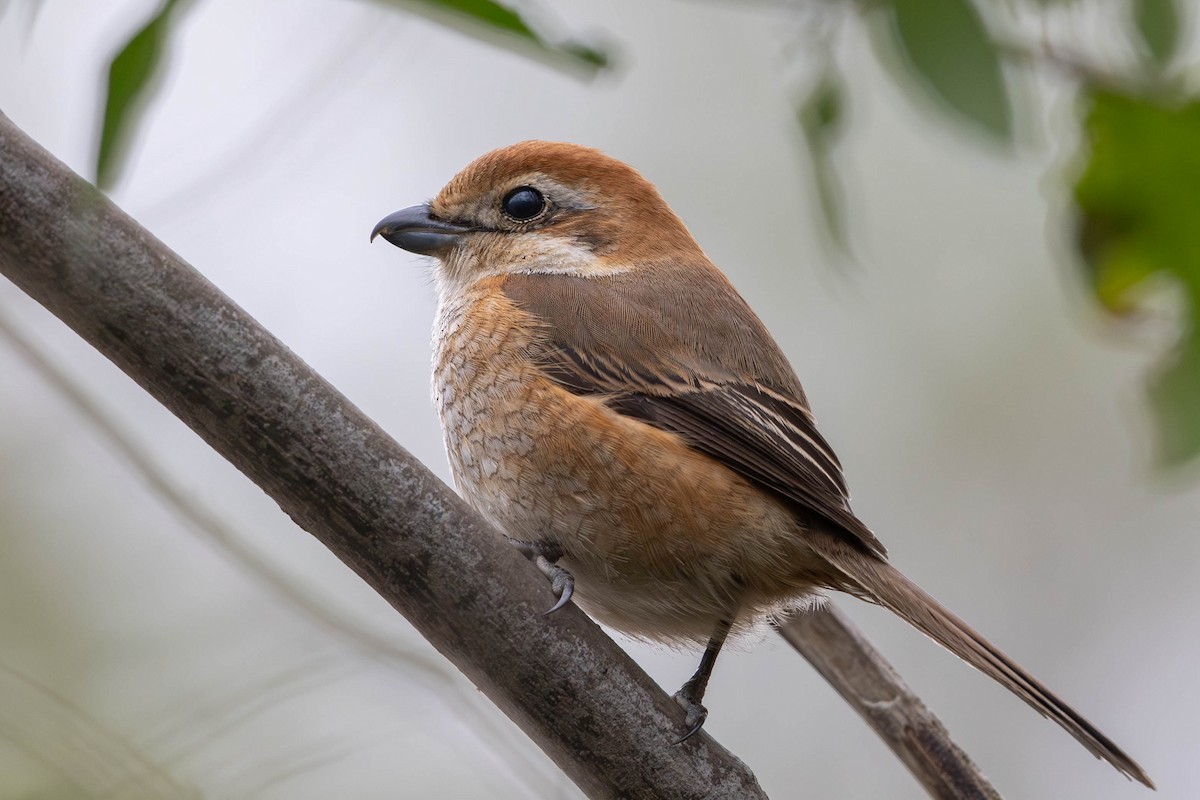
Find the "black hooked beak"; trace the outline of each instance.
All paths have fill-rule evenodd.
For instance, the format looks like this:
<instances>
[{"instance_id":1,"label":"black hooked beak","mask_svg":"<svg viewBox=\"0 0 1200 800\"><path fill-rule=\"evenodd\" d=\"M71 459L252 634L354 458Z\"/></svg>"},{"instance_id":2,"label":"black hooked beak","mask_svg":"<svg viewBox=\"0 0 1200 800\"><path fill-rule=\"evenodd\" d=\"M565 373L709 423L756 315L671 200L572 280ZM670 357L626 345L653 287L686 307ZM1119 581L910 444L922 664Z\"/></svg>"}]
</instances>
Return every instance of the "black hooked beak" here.
<instances>
[{"instance_id":1,"label":"black hooked beak","mask_svg":"<svg viewBox=\"0 0 1200 800\"><path fill-rule=\"evenodd\" d=\"M469 227L432 218L428 203L403 209L387 216L376 225L371 234L371 242L379 235L399 248L418 254L436 256L455 246L463 235L473 230Z\"/></svg>"}]
</instances>

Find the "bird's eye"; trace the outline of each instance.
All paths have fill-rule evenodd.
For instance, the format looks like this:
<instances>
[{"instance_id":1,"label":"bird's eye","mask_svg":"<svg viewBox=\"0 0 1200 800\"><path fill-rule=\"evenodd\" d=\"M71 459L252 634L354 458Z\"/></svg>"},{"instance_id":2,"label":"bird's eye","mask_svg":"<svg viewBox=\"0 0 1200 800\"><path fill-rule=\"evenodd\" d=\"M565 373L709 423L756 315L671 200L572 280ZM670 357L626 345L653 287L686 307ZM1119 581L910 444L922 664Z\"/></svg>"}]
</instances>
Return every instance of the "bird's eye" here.
<instances>
[{"instance_id":1,"label":"bird's eye","mask_svg":"<svg viewBox=\"0 0 1200 800\"><path fill-rule=\"evenodd\" d=\"M526 221L532 219L542 213L546 206L545 198L537 189L527 186L523 186L512 190L504 197L501 206L504 213L511 218L518 221Z\"/></svg>"}]
</instances>

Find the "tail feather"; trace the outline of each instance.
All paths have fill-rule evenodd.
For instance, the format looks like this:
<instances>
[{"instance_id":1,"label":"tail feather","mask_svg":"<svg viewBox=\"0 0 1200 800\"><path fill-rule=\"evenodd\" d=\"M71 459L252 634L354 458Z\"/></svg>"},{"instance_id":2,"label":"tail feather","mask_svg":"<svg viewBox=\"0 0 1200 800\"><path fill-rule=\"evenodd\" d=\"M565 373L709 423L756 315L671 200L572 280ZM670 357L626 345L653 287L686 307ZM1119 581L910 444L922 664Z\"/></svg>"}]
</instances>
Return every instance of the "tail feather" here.
<instances>
[{"instance_id":1,"label":"tail feather","mask_svg":"<svg viewBox=\"0 0 1200 800\"><path fill-rule=\"evenodd\" d=\"M1093 725L986 639L885 561L855 553L843 558L830 558L865 594L865 598L884 606L976 668L1010 690L1040 714L1056 722L1098 758L1105 760L1127 776L1153 789L1154 784L1139 765Z\"/></svg>"}]
</instances>

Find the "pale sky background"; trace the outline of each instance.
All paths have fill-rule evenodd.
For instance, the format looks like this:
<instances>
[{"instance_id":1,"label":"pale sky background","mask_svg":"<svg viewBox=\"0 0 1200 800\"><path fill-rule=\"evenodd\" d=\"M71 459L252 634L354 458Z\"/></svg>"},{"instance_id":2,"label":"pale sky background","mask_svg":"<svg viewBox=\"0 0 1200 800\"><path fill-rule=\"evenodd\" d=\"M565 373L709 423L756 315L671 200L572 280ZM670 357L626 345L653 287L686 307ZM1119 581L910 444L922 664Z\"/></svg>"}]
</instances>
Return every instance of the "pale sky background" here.
<instances>
[{"instance_id":1,"label":"pale sky background","mask_svg":"<svg viewBox=\"0 0 1200 800\"><path fill-rule=\"evenodd\" d=\"M802 26L773 5L671 0L545 3L531 8L557 33L601 35L618 46L619 69L589 84L422 20L369 3L202 0L176 33L163 90L154 102L114 201L216 283L442 477L449 475L428 390L429 332L435 301L422 260L367 237L378 218L429 197L474 156L527 137L596 145L644 171L763 318L799 370L824 432L843 460L859 513L890 548L894 562L1066 698L1145 766L1166 798L1196 797L1200 783L1197 605L1200 600L1200 485L1195 474L1165 477L1153 471L1141 387L1163 337L1111 328L1088 304L1064 239L1062 172L1071 151L1069 94L1053 92L1017 155L966 138L914 109L879 69L859 24L848 25L838 50L852 93L849 134L837 154L849 178L850 225L861 264L837 266L821 245L793 114ZM7 282L0 281L0 313L50 353L186 491L322 606L438 666L432 676L329 634L214 544L182 524L75 411L0 338L0 800L40 797L367 798L579 797L578 791L389 607L244 478L80 339ZM708 731L747 762L771 797L923 798L918 785L841 700L784 643L768 637L726 651L710 686ZM1149 798L1014 698L884 612L841 600L1007 798ZM0 110L72 168L90 176L102 73L114 47L157 6L145 0L10 0L0 22ZM618 639L670 693L691 674L697 657Z\"/></svg>"}]
</instances>

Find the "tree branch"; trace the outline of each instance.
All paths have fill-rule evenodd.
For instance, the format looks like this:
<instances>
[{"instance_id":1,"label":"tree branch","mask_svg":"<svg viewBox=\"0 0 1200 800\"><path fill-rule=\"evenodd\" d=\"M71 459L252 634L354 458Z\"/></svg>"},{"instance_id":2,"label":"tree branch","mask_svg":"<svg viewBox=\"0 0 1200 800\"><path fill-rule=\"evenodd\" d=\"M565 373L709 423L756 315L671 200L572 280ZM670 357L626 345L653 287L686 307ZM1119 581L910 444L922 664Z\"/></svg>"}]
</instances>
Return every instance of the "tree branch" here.
<instances>
[{"instance_id":1,"label":"tree branch","mask_svg":"<svg viewBox=\"0 0 1200 800\"><path fill-rule=\"evenodd\" d=\"M370 584L530 736L589 796L605 798L763 797L755 778L741 762L704 733L678 746L682 712L652 680L590 620L572 605L548 619L540 613L552 603L551 591L533 568L454 493L208 281L0 114L0 271L76 331L180 418ZM812 640L805 652L858 653L882 663L860 636L845 626L826 630L826 641ZM939 767L986 784L938 725L924 748L946 754ZM911 767L899 723L866 718ZM899 680L884 663L872 696L894 697ZM848 700L846 677L832 657L825 675ZM980 793L947 794L914 770L937 797L993 797ZM820 627L829 614L817 614L800 624Z\"/></svg>"},{"instance_id":2,"label":"tree branch","mask_svg":"<svg viewBox=\"0 0 1200 800\"><path fill-rule=\"evenodd\" d=\"M932 797L942 800L999 800L1000 796L965 753L952 741L942 723L906 685L896 672L846 616L830 603L819 612L794 616L776 628L780 635L810 662L813 666L883 739Z\"/></svg>"}]
</instances>

